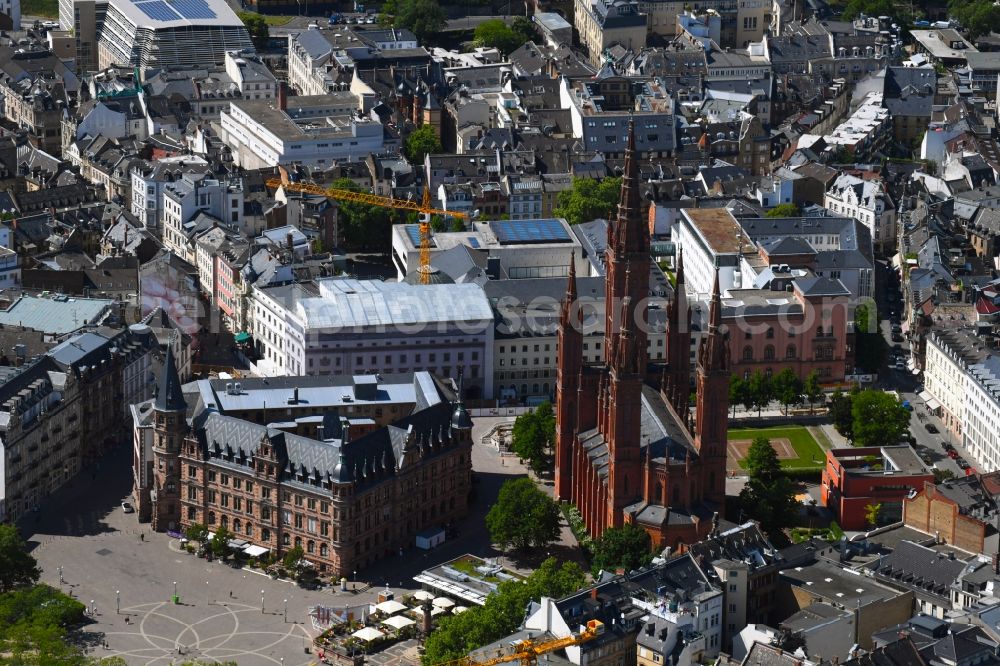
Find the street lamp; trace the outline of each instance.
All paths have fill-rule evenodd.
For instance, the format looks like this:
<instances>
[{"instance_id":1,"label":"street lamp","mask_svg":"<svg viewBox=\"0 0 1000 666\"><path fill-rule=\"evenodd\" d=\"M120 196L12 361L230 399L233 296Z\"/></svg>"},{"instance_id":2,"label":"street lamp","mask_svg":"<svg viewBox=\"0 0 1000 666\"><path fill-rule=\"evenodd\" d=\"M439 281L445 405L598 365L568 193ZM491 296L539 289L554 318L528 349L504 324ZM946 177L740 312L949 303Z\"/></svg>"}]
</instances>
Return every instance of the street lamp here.
<instances>
[{"instance_id":1,"label":"street lamp","mask_svg":"<svg viewBox=\"0 0 1000 666\"><path fill-rule=\"evenodd\" d=\"M64 581L63 571L63 567L60 565L58 568L59 579L59 583L62 584L66 581Z\"/></svg>"},{"instance_id":2,"label":"street lamp","mask_svg":"<svg viewBox=\"0 0 1000 666\"><path fill-rule=\"evenodd\" d=\"M284 606L284 622L287 623L287 606L288 600L284 598L283 602Z\"/></svg>"},{"instance_id":3,"label":"street lamp","mask_svg":"<svg viewBox=\"0 0 1000 666\"><path fill-rule=\"evenodd\" d=\"M175 580L173 583L173 596L177 597L177 583Z\"/></svg>"},{"instance_id":4,"label":"street lamp","mask_svg":"<svg viewBox=\"0 0 1000 666\"><path fill-rule=\"evenodd\" d=\"M116 589L116 614L120 614L120 591Z\"/></svg>"},{"instance_id":5,"label":"street lamp","mask_svg":"<svg viewBox=\"0 0 1000 666\"><path fill-rule=\"evenodd\" d=\"M263 615L264 611L264 599L265 591L261 589L261 612Z\"/></svg>"}]
</instances>

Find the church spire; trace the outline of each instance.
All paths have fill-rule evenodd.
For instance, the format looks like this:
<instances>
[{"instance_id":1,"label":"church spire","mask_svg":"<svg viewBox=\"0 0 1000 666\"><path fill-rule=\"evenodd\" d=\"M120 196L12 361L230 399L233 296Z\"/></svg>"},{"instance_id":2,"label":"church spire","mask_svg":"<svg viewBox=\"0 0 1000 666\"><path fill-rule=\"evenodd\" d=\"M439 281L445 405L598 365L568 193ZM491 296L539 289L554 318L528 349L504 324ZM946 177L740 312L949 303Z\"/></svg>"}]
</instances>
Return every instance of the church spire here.
<instances>
[{"instance_id":1,"label":"church spire","mask_svg":"<svg viewBox=\"0 0 1000 666\"><path fill-rule=\"evenodd\" d=\"M728 369L728 355L722 329L722 312L719 275L718 268L715 274L713 289L709 307L709 318L707 335L702 344L701 353L699 357L699 366L708 371Z\"/></svg>"},{"instance_id":2,"label":"church spire","mask_svg":"<svg viewBox=\"0 0 1000 666\"><path fill-rule=\"evenodd\" d=\"M561 322L567 325L575 322L570 322L577 297L576 271L575 268L575 255L571 252L566 291L562 306Z\"/></svg>"},{"instance_id":3,"label":"church spire","mask_svg":"<svg viewBox=\"0 0 1000 666\"><path fill-rule=\"evenodd\" d=\"M615 249L620 255L632 252L649 251L649 233L642 223L640 194L639 190L640 184L636 151L634 118L630 118L621 187L614 241Z\"/></svg>"}]
</instances>

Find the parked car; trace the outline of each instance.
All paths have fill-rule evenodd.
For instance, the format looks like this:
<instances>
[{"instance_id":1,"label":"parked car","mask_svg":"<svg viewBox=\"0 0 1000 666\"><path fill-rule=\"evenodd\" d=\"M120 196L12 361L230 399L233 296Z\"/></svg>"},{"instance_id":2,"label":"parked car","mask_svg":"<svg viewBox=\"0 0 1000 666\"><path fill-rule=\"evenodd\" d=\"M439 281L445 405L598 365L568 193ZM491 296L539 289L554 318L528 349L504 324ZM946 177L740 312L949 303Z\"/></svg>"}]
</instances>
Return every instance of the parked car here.
<instances>
[{"instance_id":1,"label":"parked car","mask_svg":"<svg viewBox=\"0 0 1000 666\"><path fill-rule=\"evenodd\" d=\"M130 513L134 512L134 507L130 502L124 501L120 504L124 513Z\"/></svg>"},{"instance_id":2,"label":"parked car","mask_svg":"<svg viewBox=\"0 0 1000 666\"><path fill-rule=\"evenodd\" d=\"M937 434L939 431L934 424L930 423L926 423L925 428L929 433L933 434Z\"/></svg>"},{"instance_id":3,"label":"parked car","mask_svg":"<svg viewBox=\"0 0 1000 666\"><path fill-rule=\"evenodd\" d=\"M958 453L952 448L947 450L947 453L950 458L954 459L958 459Z\"/></svg>"},{"instance_id":4,"label":"parked car","mask_svg":"<svg viewBox=\"0 0 1000 666\"><path fill-rule=\"evenodd\" d=\"M941 444L942 448L946 451L953 449L953 447L947 442L942 440Z\"/></svg>"},{"instance_id":5,"label":"parked car","mask_svg":"<svg viewBox=\"0 0 1000 666\"><path fill-rule=\"evenodd\" d=\"M969 468L969 464L963 459L959 457L956 461L960 468L964 470Z\"/></svg>"}]
</instances>

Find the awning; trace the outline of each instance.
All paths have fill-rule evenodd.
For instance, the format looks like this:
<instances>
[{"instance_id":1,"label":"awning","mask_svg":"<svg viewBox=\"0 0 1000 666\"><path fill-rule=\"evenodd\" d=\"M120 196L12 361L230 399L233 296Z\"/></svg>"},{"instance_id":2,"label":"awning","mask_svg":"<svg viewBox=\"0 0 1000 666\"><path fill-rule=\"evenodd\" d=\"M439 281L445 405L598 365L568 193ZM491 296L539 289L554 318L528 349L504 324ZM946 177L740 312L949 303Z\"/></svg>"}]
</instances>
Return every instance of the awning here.
<instances>
[{"instance_id":1,"label":"awning","mask_svg":"<svg viewBox=\"0 0 1000 666\"><path fill-rule=\"evenodd\" d=\"M408 626L415 625L416 623L413 619L403 616L393 616L381 622L381 625L388 626L398 631Z\"/></svg>"},{"instance_id":2,"label":"awning","mask_svg":"<svg viewBox=\"0 0 1000 666\"><path fill-rule=\"evenodd\" d=\"M934 399L932 395L926 389L918 393L918 397L922 400L928 403Z\"/></svg>"},{"instance_id":3,"label":"awning","mask_svg":"<svg viewBox=\"0 0 1000 666\"><path fill-rule=\"evenodd\" d=\"M445 597L438 597L433 600L432 604L436 607L446 609L453 607L455 603L452 599Z\"/></svg>"},{"instance_id":4,"label":"awning","mask_svg":"<svg viewBox=\"0 0 1000 666\"><path fill-rule=\"evenodd\" d=\"M245 547L243 551L247 556L252 557L258 557L269 552L269 549L261 546L251 544Z\"/></svg>"},{"instance_id":5,"label":"awning","mask_svg":"<svg viewBox=\"0 0 1000 666\"><path fill-rule=\"evenodd\" d=\"M247 332L243 331L236 334L234 338L237 343L243 343L247 342L251 339L251 335Z\"/></svg>"},{"instance_id":6,"label":"awning","mask_svg":"<svg viewBox=\"0 0 1000 666\"><path fill-rule=\"evenodd\" d=\"M903 257L901 253L896 253L892 258L892 265L897 269L901 268L903 261Z\"/></svg>"},{"instance_id":7,"label":"awning","mask_svg":"<svg viewBox=\"0 0 1000 666\"><path fill-rule=\"evenodd\" d=\"M384 633L372 627L365 627L354 632L352 636L364 642L370 642L384 636Z\"/></svg>"},{"instance_id":8,"label":"awning","mask_svg":"<svg viewBox=\"0 0 1000 666\"><path fill-rule=\"evenodd\" d=\"M388 600L374 606L376 610L386 615L393 615L408 609L407 607L401 603L394 600Z\"/></svg>"},{"instance_id":9,"label":"awning","mask_svg":"<svg viewBox=\"0 0 1000 666\"><path fill-rule=\"evenodd\" d=\"M932 411L937 409L941 406L939 402L933 399L926 402L927 409Z\"/></svg>"},{"instance_id":10,"label":"awning","mask_svg":"<svg viewBox=\"0 0 1000 666\"><path fill-rule=\"evenodd\" d=\"M413 594L413 598L417 600L422 601L431 600L435 598L435 595L425 590L418 590Z\"/></svg>"}]
</instances>

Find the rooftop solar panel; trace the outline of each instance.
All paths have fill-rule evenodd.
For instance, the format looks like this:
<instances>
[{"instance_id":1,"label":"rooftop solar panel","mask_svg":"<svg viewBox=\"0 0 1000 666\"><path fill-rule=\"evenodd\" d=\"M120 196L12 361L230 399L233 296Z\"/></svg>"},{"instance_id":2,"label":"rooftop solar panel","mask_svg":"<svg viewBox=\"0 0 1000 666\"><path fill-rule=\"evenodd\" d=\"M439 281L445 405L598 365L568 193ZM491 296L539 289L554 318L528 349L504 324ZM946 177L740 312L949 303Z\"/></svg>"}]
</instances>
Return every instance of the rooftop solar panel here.
<instances>
[{"instance_id":1,"label":"rooftop solar panel","mask_svg":"<svg viewBox=\"0 0 1000 666\"><path fill-rule=\"evenodd\" d=\"M149 2L136 3L136 7L153 20L164 21L174 21L181 20L182 17L170 7L167 3L162 0L154 0Z\"/></svg>"},{"instance_id":2,"label":"rooftop solar panel","mask_svg":"<svg viewBox=\"0 0 1000 666\"><path fill-rule=\"evenodd\" d=\"M410 239L414 246L419 248L421 244L421 237L419 225L413 224L411 225L406 225L406 231ZM431 247L436 246L431 232Z\"/></svg>"},{"instance_id":3,"label":"rooftop solar panel","mask_svg":"<svg viewBox=\"0 0 1000 666\"><path fill-rule=\"evenodd\" d=\"M209 6L206 0L170 0L170 6L184 18L189 19L210 19L217 18L216 14Z\"/></svg>"},{"instance_id":4,"label":"rooftop solar panel","mask_svg":"<svg viewBox=\"0 0 1000 666\"><path fill-rule=\"evenodd\" d=\"M571 242L570 234L558 219L541 219L539 220L506 220L490 222L490 227L499 242L513 244L548 243Z\"/></svg>"}]
</instances>

